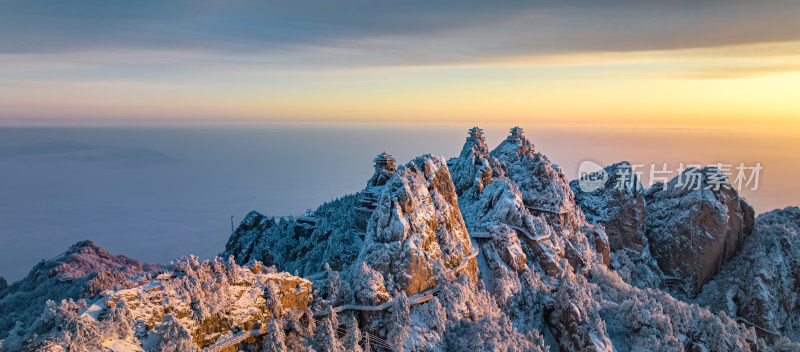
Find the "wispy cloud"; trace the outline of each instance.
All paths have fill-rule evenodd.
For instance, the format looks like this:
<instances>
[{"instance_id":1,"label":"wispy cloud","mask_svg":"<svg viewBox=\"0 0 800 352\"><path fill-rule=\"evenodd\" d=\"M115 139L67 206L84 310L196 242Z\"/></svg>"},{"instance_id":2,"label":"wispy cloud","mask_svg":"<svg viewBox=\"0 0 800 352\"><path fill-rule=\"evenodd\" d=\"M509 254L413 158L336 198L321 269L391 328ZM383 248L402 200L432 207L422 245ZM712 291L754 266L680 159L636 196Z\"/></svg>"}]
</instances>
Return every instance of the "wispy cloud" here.
<instances>
[{"instance_id":1,"label":"wispy cloud","mask_svg":"<svg viewBox=\"0 0 800 352\"><path fill-rule=\"evenodd\" d=\"M742 0L658 1L615 0L611 1L456 1L349 1L344 3L321 0L299 1L237 1L191 0L119 2L95 0L77 2L11 0L0 3L0 53L35 53L93 52L107 50L185 50L223 57L243 55L277 65L415 65L475 62L500 58L596 51L623 52L728 46L739 44L784 41L800 39L800 3L789 0L758 2Z\"/></svg>"},{"instance_id":2,"label":"wispy cloud","mask_svg":"<svg viewBox=\"0 0 800 352\"><path fill-rule=\"evenodd\" d=\"M358 0L339 2L324 0L161 0L115 1L3 0L0 6L0 120L12 118L140 118L146 116L216 119L227 116L252 119L332 119L428 121L432 115L450 121L487 117L513 120L534 115L581 121L594 118L632 119L652 115L695 119L710 111L728 116L745 110L730 101L743 102L781 116L795 116L796 98L792 93L759 95L772 82L742 82L733 99L729 89L717 89L719 104L703 100L713 91L705 86L727 88L727 82L713 83L711 78L749 77L796 71L800 46L800 2L793 0L752 1L748 0L638 0L512 1L444 0L440 1ZM787 75L782 84L793 85L795 77Z\"/></svg>"},{"instance_id":3,"label":"wispy cloud","mask_svg":"<svg viewBox=\"0 0 800 352\"><path fill-rule=\"evenodd\" d=\"M800 64L796 63L777 63L773 64L751 64L729 65L723 65L703 66L691 69L683 75L684 78L701 79L727 79L748 78L776 74L794 72L800 72Z\"/></svg>"}]
</instances>

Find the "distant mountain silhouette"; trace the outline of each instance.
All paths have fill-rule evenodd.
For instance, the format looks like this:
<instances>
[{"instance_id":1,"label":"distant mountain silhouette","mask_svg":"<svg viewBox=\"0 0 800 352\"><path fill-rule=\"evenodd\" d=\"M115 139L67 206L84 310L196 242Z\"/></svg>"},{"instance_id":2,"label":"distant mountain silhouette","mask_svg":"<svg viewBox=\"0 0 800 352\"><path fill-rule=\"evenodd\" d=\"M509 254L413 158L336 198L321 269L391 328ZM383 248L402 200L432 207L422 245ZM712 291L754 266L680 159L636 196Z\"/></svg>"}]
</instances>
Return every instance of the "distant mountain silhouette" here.
<instances>
[{"instance_id":1,"label":"distant mountain silhouette","mask_svg":"<svg viewBox=\"0 0 800 352\"><path fill-rule=\"evenodd\" d=\"M106 163L121 166L134 166L138 165L167 163L177 161L174 158L156 150L139 148L125 148L96 145L70 140L35 143L31 144L0 147L0 160L11 160L44 161L48 162L57 161Z\"/></svg>"}]
</instances>

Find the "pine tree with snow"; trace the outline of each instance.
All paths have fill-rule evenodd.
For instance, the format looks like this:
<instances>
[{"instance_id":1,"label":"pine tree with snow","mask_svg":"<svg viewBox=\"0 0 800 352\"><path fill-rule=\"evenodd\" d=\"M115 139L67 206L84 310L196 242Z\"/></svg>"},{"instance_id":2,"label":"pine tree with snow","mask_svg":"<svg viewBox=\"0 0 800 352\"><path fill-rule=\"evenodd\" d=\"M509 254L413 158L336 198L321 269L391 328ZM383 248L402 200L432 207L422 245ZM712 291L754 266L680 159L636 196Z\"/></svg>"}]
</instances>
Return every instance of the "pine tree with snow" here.
<instances>
[{"instance_id":1,"label":"pine tree with snow","mask_svg":"<svg viewBox=\"0 0 800 352\"><path fill-rule=\"evenodd\" d=\"M347 330L346 334L344 338L344 346L347 351L354 352L363 352L359 344L362 339L361 333L356 319L352 316L347 324Z\"/></svg>"},{"instance_id":2,"label":"pine tree with snow","mask_svg":"<svg viewBox=\"0 0 800 352\"><path fill-rule=\"evenodd\" d=\"M160 350L164 352L199 352L200 350L196 344L192 341L189 333L173 315L169 314L163 317L161 322L158 326L154 327L155 332L161 336Z\"/></svg>"},{"instance_id":3,"label":"pine tree with snow","mask_svg":"<svg viewBox=\"0 0 800 352\"><path fill-rule=\"evenodd\" d=\"M272 281L268 281L264 289L264 296L266 304L267 309L272 313L272 318L280 318L283 313L283 309L282 304L279 298L277 293L279 289L276 283Z\"/></svg>"},{"instance_id":4,"label":"pine tree with snow","mask_svg":"<svg viewBox=\"0 0 800 352\"><path fill-rule=\"evenodd\" d=\"M327 262L325 265L326 277L324 285L324 292L326 295L327 304L333 306L337 306L350 301L352 298L352 290L350 286L346 281L342 280L338 272L331 269Z\"/></svg>"},{"instance_id":5,"label":"pine tree with snow","mask_svg":"<svg viewBox=\"0 0 800 352\"><path fill-rule=\"evenodd\" d=\"M404 350L410 350L410 346L406 346L406 341L414 324L410 314L410 306L407 295L403 290L398 294L393 301L391 320L391 329L387 335L387 339L393 344L397 346L403 346Z\"/></svg>"},{"instance_id":6,"label":"pine tree with snow","mask_svg":"<svg viewBox=\"0 0 800 352\"><path fill-rule=\"evenodd\" d=\"M335 312L331 309L328 314L316 328L314 332L314 340L319 346L319 352L341 352L345 351L343 344L339 340L337 334L338 320Z\"/></svg>"},{"instance_id":7,"label":"pine tree with snow","mask_svg":"<svg viewBox=\"0 0 800 352\"><path fill-rule=\"evenodd\" d=\"M117 305L110 309L108 316L108 320L111 325L111 328L118 338L125 339L131 336L133 332L132 325L133 320L134 320L125 300L121 300Z\"/></svg>"},{"instance_id":8,"label":"pine tree with snow","mask_svg":"<svg viewBox=\"0 0 800 352\"><path fill-rule=\"evenodd\" d=\"M266 322L266 334L261 347L260 352L283 352L287 351L287 347L285 343L286 336L285 335L282 324L279 320L270 319L270 320Z\"/></svg>"},{"instance_id":9,"label":"pine tree with snow","mask_svg":"<svg viewBox=\"0 0 800 352\"><path fill-rule=\"evenodd\" d=\"M229 283L237 283L240 279L238 270L239 268L236 264L233 256L229 256L225 264L225 271L229 281Z\"/></svg>"}]
</instances>

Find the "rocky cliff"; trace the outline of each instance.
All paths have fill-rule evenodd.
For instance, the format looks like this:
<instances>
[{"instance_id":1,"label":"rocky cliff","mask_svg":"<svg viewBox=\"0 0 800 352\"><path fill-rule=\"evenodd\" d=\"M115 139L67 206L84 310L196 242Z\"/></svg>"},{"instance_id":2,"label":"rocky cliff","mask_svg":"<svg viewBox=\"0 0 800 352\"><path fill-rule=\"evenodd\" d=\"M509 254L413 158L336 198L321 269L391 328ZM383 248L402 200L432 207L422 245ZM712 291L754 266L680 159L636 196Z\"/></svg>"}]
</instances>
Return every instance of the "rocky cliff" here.
<instances>
[{"instance_id":1,"label":"rocky cliff","mask_svg":"<svg viewBox=\"0 0 800 352\"><path fill-rule=\"evenodd\" d=\"M723 264L731 259L741 247L744 239L752 232L754 215L753 209L731 186L727 178L716 168L708 167L701 170L693 168L688 169L665 184L657 183L646 190L645 197L647 204L647 237L650 242L652 254L661 269L672 281L671 286L691 296L695 295L706 282L710 281Z\"/></svg>"},{"instance_id":2,"label":"rocky cliff","mask_svg":"<svg viewBox=\"0 0 800 352\"><path fill-rule=\"evenodd\" d=\"M147 267L88 246L92 257L104 258L104 265L69 264L59 272L60 262L42 264L76 293L91 287L88 300L49 301L33 308L26 320L9 329L0 351L49 350L193 351L241 335L227 350L304 351L358 351L369 341L372 351L443 351L472 349L495 351L800 351L797 295L800 269L797 264L800 209L791 208L764 214L753 224L753 211L713 168L688 171L703 188L679 187L690 179L680 177L643 191L638 179L627 188L613 187L631 165L622 162L603 169L609 177L603 188L584 192L577 183L570 184L559 167L541 154L518 127L493 151L487 147L478 128L474 128L458 157L446 161L440 156L424 155L396 168L390 155L376 157L376 172L362 192L327 203L302 218L273 219L252 211L231 236L221 258L202 262L190 256L161 267ZM116 266L139 268L107 280L112 284L89 285L85 279ZM23 282L0 289L0 304L22 292ZM33 270L29 282L48 275L44 269ZM61 298L52 292L38 292L43 297Z\"/></svg>"},{"instance_id":3,"label":"rocky cliff","mask_svg":"<svg viewBox=\"0 0 800 352\"><path fill-rule=\"evenodd\" d=\"M522 135L517 137L510 136L491 152L491 155L504 164L508 178L515 182L521 193L526 206L533 210L542 212L561 213L569 212L575 207L573 194L570 190L569 182L560 168L554 164L544 155L540 153L536 153L532 142L526 136Z\"/></svg>"},{"instance_id":4,"label":"rocky cliff","mask_svg":"<svg viewBox=\"0 0 800 352\"><path fill-rule=\"evenodd\" d=\"M644 188L629 162L621 162L606 167L592 175L598 180L606 180L600 185L585 183L587 191L583 190L581 182L574 180L570 182L570 186L575 195L576 202L582 210L588 222L604 226L608 238L611 253L610 266L627 282L638 287L659 288L662 284L662 276L660 270L650 254L650 246L646 235L647 223L647 211Z\"/></svg>"},{"instance_id":5,"label":"rocky cliff","mask_svg":"<svg viewBox=\"0 0 800 352\"><path fill-rule=\"evenodd\" d=\"M271 218L254 211L249 213L230 237L221 256L225 258L232 255L238 264L242 265L254 261L261 261L264 265L275 266L280 270L306 276L322 272L327 263L336 270L345 270L354 262L363 245L364 232L357 225L355 210L359 203L359 195L347 195L320 206L309 217L311 221L301 222L294 218Z\"/></svg>"},{"instance_id":6,"label":"rocky cliff","mask_svg":"<svg viewBox=\"0 0 800 352\"><path fill-rule=\"evenodd\" d=\"M628 162L620 162L604 168L603 173L608 176L602 186L588 192L582 190L578 180L570 181L570 187L576 196L576 200L589 222L603 225L609 238L610 248L614 251L624 249L634 252L641 252L647 247L646 228L646 205L644 195L644 190L641 183Z\"/></svg>"},{"instance_id":7,"label":"rocky cliff","mask_svg":"<svg viewBox=\"0 0 800 352\"><path fill-rule=\"evenodd\" d=\"M701 304L709 306L714 311L724 311L729 315L756 327L760 335L777 338L783 336L795 341L800 341L800 275L800 210L795 206L762 214L757 218L752 235L745 238L741 251L725 264L713 280L705 285L696 301Z\"/></svg>"},{"instance_id":8,"label":"rocky cliff","mask_svg":"<svg viewBox=\"0 0 800 352\"><path fill-rule=\"evenodd\" d=\"M479 180L482 169L466 167L474 159L506 172L494 175L491 183L479 183L464 192L459 201L467 225L481 249L482 279L500 307L518 330L524 333L542 334L552 331L556 340L550 347L560 346L565 349L611 348L606 332L601 326L581 328L573 309L559 310L555 294L559 290L553 285L573 277L573 272L581 272L594 265L603 265L609 261L609 246L602 227L586 223L582 211L574 204L574 196L565 177L558 166L550 162L547 157L534 151L533 143L519 131L513 134L488 154L484 148L472 148L468 141L457 160L451 160L454 178ZM600 337L592 340L589 335Z\"/></svg>"},{"instance_id":9,"label":"rocky cliff","mask_svg":"<svg viewBox=\"0 0 800 352\"><path fill-rule=\"evenodd\" d=\"M456 193L460 197L473 197L482 192L486 185L491 184L495 178L501 177L505 175L505 171L502 164L494 157L489 155L490 151L484 140L470 138L465 143L459 156L455 158L448 160L448 166L452 171L452 177ZM471 194L464 194L469 191L474 192Z\"/></svg>"},{"instance_id":10,"label":"rocky cliff","mask_svg":"<svg viewBox=\"0 0 800 352\"><path fill-rule=\"evenodd\" d=\"M387 182L378 200L377 207L368 225L364 247L357 260L382 273L389 291L405 291L409 296L424 291L436 285L434 274L434 261L441 260L447 270L461 265L462 260L471 254L473 249L459 209L455 188L444 158L430 155L419 157L400 167ZM462 270L471 277L477 278L477 263L473 260Z\"/></svg>"}]
</instances>

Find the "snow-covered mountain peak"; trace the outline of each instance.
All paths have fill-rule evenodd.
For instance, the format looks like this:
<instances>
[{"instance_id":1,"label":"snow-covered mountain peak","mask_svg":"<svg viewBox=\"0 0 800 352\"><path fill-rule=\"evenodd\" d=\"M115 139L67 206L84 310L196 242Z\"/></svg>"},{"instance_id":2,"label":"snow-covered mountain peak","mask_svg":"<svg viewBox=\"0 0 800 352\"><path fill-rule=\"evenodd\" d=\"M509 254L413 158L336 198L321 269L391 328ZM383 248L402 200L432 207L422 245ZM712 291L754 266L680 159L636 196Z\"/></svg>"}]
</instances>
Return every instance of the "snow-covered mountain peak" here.
<instances>
[{"instance_id":1,"label":"snow-covered mountain peak","mask_svg":"<svg viewBox=\"0 0 800 352\"><path fill-rule=\"evenodd\" d=\"M375 171L362 191L335 199L300 217L275 218L251 211L229 238L224 253L209 262L186 256L165 266L148 266L121 256L113 256L90 242L76 244L62 256L38 265L25 280L0 288L0 310L3 314L0 351L48 350L135 351L257 350L270 351L358 351L368 345L376 351L436 351L467 350L506 351L800 351L797 251L800 213L796 207L762 214L754 223L752 210L715 168L686 170L680 177L644 190L635 176L629 187L615 187L632 168L626 161L605 168L605 185L585 192L576 181L570 183L560 168L535 149L520 127L515 129L491 152L479 127L471 129L459 155L446 161L442 156L425 154L399 166L386 152L374 158ZM678 188L690 181L700 182L702 189Z\"/></svg>"}]
</instances>

